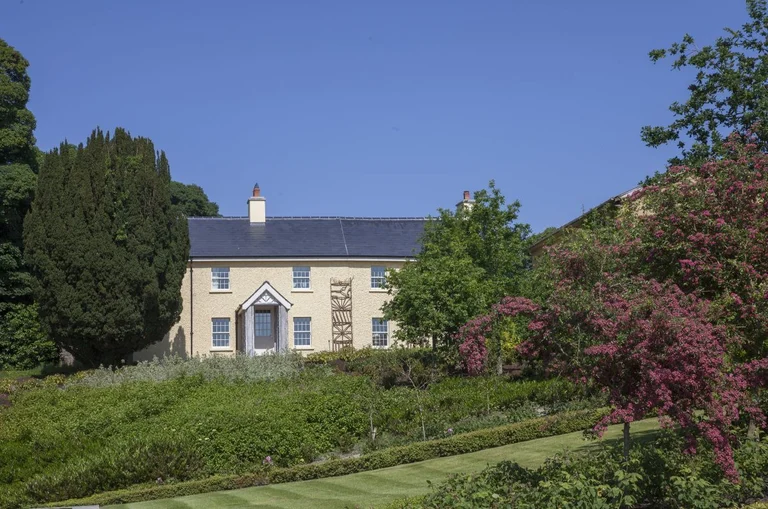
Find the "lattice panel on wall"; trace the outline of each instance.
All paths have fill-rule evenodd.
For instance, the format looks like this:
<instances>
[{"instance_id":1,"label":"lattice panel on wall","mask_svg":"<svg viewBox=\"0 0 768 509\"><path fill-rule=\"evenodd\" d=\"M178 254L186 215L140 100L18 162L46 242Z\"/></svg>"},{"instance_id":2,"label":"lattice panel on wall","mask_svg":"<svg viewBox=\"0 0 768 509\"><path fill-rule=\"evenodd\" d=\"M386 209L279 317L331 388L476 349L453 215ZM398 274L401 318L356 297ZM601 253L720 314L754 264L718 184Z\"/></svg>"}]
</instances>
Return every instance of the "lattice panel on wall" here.
<instances>
[{"instance_id":1,"label":"lattice panel on wall","mask_svg":"<svg viewBox=\"0 0 768 509\"><path fill-rule=\"evenodd\" d=\"M331 278L331 284L332 335L332 350L336 351L346 346L352 346L352 279L341 279Z\"/></svg>"}]
</instances>

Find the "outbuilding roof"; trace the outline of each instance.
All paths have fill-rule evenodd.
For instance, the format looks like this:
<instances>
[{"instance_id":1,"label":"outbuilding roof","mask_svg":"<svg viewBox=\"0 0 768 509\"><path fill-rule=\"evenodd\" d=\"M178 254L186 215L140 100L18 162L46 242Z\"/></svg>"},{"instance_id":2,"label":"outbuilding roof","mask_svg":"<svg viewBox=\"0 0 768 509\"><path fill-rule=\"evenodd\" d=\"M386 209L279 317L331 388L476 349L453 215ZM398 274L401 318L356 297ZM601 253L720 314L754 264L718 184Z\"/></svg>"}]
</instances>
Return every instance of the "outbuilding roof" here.
<instances>
[{"instance_id":1,"label":"outbuilding roof","mask_svg":"<svg viewBox=\"0 0 768 509\"><path fill-rule=\"evenodd\" d=\"M344 217L268 217L264 223L251 223L247 217L213 218L200 218L192 217L188 219L190 242L190 258L199 258L404 258L416 256L421 248L420 240L427 218L366 218Z\"/></svg>"}]
</instances>

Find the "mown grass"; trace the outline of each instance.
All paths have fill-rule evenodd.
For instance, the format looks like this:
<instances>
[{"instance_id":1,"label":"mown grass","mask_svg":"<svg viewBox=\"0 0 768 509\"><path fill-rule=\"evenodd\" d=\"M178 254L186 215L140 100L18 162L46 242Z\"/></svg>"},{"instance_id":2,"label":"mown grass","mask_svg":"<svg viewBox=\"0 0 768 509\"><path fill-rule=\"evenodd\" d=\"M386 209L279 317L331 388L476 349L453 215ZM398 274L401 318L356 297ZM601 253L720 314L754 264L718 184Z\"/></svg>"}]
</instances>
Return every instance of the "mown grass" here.
<instances>
[{"instance_id":1,"label":"mown grass","mask_svg":"<svg viewBox=\"0 0 768 509\"><path fill-rule=\"evenodd\" d=\"M503 460L515 461L526 467L535 467L543 463L546 458L566 449L587 452L591 449L618 440L621 435L621 425L609 427L602 441L586 441L583 434L578 432L519 443L466 454L442 458L366 472L337 477L218 492L108 507L122 507L130 509L152 509L169 508L173 509L220 508L323 508L368 507L386 504L400 498L424 495L429 491L429 482L439 482L451 474L475 472ZM648 419L633 424L632 437L636 440L649 440L653 438L658 427L657 419Z\"/></svg>"}]
</instances>

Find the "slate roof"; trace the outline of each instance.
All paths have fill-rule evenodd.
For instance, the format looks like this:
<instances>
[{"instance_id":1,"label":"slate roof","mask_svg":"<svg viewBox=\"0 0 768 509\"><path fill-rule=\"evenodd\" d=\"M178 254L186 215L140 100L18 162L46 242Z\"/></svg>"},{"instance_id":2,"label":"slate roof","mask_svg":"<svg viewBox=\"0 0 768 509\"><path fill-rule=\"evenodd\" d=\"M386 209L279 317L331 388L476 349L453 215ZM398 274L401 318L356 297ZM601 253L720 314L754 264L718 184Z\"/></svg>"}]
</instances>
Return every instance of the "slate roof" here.
<instances>
[{"instance_id":1,"label":"slate roof","mask_svg":"<svg viewBox=\"0 0 768 509\"><path fill-rule=\"evenodd\" d=\"M192 218L188 219L192 258L348 258L404 258L413 256L420 251L420 239L427 219L419 218L292 217L267 217L265 224L251 223L247 217L223 218Z\"/></svg>"}]
</instances>

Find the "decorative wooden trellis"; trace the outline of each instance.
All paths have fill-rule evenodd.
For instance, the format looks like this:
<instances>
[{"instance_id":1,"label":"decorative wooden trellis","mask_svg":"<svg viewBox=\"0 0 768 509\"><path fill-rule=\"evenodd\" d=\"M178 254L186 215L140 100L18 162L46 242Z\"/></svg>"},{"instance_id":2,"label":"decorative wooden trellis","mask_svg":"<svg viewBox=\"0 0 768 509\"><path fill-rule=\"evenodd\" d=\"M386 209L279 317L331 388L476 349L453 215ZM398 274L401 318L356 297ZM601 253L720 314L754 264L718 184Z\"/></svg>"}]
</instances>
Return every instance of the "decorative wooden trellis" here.
<instances>
[{"instance_id":1,"label":"decorative wooden trellis","mask_svg":"<svg viewBox=\"0 0 768 509\"><path fill-rule=\"evenodd\" d=\"M332 350L336 351L346 346L352 346L352 279L340 279L332 278L330 283L331 287L332 332Z\"/></svg>"}]
</instances>

